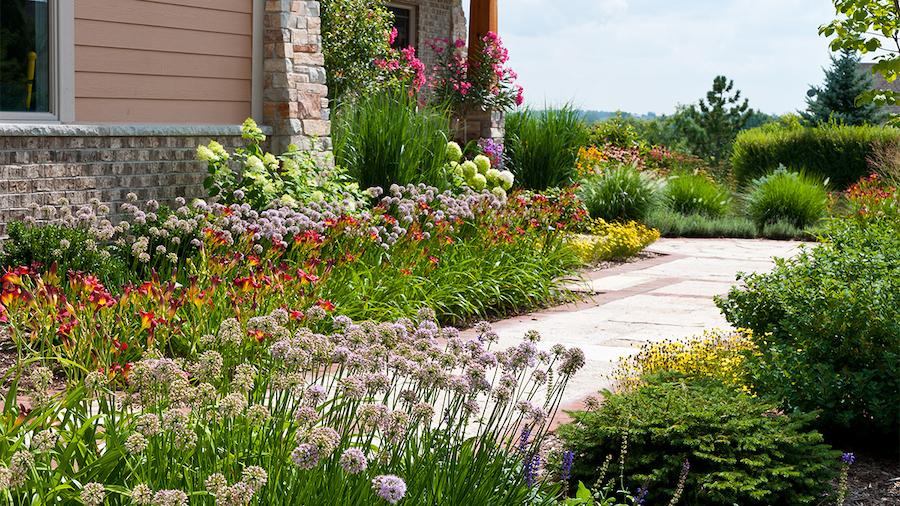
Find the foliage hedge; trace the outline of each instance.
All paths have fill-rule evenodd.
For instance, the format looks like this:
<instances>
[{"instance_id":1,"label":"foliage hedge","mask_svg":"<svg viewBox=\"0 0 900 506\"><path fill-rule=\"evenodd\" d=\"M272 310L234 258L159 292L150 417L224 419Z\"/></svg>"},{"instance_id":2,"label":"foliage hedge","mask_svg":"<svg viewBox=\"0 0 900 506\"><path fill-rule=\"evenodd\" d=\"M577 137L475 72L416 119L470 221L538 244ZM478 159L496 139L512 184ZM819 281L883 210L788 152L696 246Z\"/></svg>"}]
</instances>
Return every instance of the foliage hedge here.
<instances>
[{"instance_id":1,"label":"foliage hedge","mask_svg":"<svg viewBox=\"0 0 900 506\"><path fill-rule=\"evenodd\" d=\"M773 404L738 391L714 380L692 379L669 374L646 377L643 386L617 394L608 394L599 410L572 413L575 423L560 427L559 434L575 454L572 476L575 482L593 483L608 456L613 456L611 475L628 477L634 482L624 484L631 490L641 485L649 491L643 504L667 504L673 495L685 460L690 463L681 504L728 505L819 504L828 493L841 455L823 443L822 435L808 428L814 414L781 414ZM628 454L621 458L624 444Z\"/></svg>"},{"instance_id":2,"label":"foliage hedge","mask_svg":"<svg viewBox=\"0 0 900 506\"><path fill-rule=\"evenodd\" d=\"M810 174L829 179L831 185L838 189L846 188L871 171L868 160L879 146L892 143L900 143L900 129L874 126L836 126L830 125L816 128L790 128L768 129L758 128L745 131L738 135L733 148L732 165L736 180L740 183L747 183L783 165L796 170L802 170Z\"/></svg>"},{"instance_id":3,"label":"foliage hedge","mask_svg":"<svg viewBox=\"0 0 900 506\"><path fill-rule=\"evenodd\" d=\"M729 322L737 327L751 329L760 353L749 357L748 366L758 394L779 400L786 409L820 410L820 427L835 434L859 435L876 442L887 434L896 442L900 425L900 267L900 222L889 219L870 220L844 219L831 224L823 235L823 244L789 260L779 260L771 273L745 277L743 288L736 288L718 303Z\"/></svg>"}]
</instances>

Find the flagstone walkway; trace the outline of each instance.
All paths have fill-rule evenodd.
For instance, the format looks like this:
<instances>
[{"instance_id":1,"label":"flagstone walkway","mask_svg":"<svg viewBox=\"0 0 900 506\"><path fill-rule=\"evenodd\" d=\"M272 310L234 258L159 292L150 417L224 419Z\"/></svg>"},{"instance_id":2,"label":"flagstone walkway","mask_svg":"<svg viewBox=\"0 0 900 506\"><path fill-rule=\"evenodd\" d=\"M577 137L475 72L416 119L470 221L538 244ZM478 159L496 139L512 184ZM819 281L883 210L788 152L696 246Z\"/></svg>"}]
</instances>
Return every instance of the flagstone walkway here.
<instances>
[{"instance_id":1,"label":"flagstone walkway","mask_svg":"<svg viewBox=\"0 0 900 506\"><path fill-rule=\"evenodd\" d=\"M583 348L586 356L586 365L571 381L562 403L563 409L577 409L584 399L611 385L608 376L619 359L636 352L644 343L701 334L704 329L729 327L714 302L713 296L727 293L736 282L738 272L767 272L774 266L773 257L789 257L799 253L802 243L778 241L727 239L662 239L647 249L661 256L592 273L587 279L571 287L584 294L582 301L494 323L494 329L500 336L500 343L503 347L519 343L526 330L537 329L542 335L541 349L547 349L556 343Z\"/></svg>"}]
</instances>

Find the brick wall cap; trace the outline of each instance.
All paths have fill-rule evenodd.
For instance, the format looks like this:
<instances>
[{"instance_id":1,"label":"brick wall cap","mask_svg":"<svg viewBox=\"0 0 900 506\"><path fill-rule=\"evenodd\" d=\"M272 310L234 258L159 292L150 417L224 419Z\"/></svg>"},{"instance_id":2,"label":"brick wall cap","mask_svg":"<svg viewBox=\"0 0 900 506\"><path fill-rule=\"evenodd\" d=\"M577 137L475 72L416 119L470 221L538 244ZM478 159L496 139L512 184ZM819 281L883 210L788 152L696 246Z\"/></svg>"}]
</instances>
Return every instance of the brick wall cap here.
<instances>
[{"instance_id":1,"label":"brick wall cap","mask_svg":"<svg viewBox=\"0 0 900 506\"><path fill-rule=\"evenodd\" d=\"M239 136L241 132L240 125L201 125L179 124L109 124L105 125L87 124L18 123L0 123L0 136L86 137L123 137L156 136L213 137L224 136ZM269 136L272 132L272 128L265 126L259 127Z\"/></svg>"}]
</instances>

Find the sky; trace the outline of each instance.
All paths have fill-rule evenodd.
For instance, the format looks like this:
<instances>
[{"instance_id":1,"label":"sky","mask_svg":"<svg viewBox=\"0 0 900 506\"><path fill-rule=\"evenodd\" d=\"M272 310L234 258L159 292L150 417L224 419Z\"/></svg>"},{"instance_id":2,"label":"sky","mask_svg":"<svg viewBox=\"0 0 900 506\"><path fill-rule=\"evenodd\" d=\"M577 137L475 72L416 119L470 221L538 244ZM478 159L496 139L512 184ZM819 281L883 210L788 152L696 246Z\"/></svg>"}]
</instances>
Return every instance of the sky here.
<instances>
[{"instance_id":1,"label":"sky","mask_svg":"<svg viewBox=\"0 0 900 506\"><path fill-rule=\"evenodd\" d=\"M834 18L834 8L831 0L499 0L500 33L510 52L510 64L519 74L520 83L525 87L527 103L534 106L557 105L569 102L584 109L666 114L673 112L677 104L693 103L706 94L715 76L721 73L732 79L753 108L776 115L801 109L809 86L823 82L822 68L829 64L828 39L817 34L818 27Z\"/></svg>"}]
</instances>

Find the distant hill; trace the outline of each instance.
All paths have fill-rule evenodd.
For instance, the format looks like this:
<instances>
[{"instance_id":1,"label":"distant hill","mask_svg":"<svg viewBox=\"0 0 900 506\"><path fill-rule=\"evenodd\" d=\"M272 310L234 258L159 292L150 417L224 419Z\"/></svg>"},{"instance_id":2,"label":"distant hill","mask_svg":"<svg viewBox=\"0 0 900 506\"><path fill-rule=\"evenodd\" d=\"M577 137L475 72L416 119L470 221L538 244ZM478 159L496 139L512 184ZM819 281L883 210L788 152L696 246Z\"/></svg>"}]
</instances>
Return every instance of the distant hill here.
<instances>
[{"instance_id":1,"label":"distant hill","mask_svg":"<svg viewBox=\"0 0 900 506\"><path fill-rule=\"evenodd\" d=\"M588 123L593 123L605 120L618 114L621 114L626 117L634 117L640 119L653 119L659 116L656 113L650 112L643 114L638 114L621 111L605 111L581 110L580 112L584 115L585 119Z\"/></svg>"}]
</instances>

